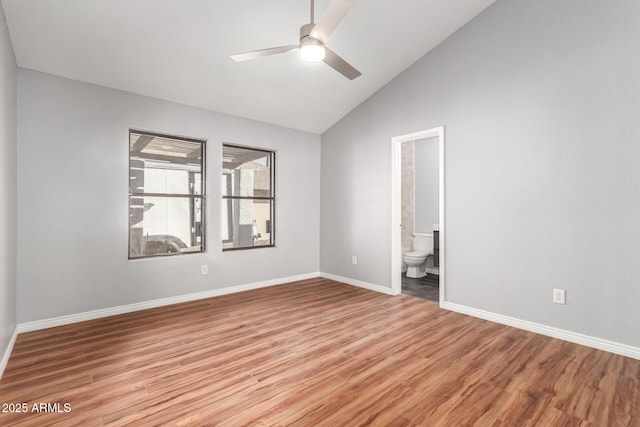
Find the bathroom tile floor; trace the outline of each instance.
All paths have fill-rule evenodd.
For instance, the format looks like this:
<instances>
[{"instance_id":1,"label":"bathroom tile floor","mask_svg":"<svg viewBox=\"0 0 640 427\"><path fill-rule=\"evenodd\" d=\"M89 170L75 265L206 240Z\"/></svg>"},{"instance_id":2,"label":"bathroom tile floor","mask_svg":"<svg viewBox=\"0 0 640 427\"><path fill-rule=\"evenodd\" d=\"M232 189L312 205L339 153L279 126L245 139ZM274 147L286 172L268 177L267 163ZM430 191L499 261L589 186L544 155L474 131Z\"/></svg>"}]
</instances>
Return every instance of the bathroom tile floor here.
<instances>
[{"instance_id":1,"label":"bathroom tile floor","mask_svg":"<svg viewBox=\"0 0 640 427\"><path fill-rule=\"evenodd\" d=\"M406 273L402 273L402 293L408 295L421 298L433 302L439 302L439 276L434 274L428 274L424 277L419 279L407 278Z\"/></svg>"}]
</instances>

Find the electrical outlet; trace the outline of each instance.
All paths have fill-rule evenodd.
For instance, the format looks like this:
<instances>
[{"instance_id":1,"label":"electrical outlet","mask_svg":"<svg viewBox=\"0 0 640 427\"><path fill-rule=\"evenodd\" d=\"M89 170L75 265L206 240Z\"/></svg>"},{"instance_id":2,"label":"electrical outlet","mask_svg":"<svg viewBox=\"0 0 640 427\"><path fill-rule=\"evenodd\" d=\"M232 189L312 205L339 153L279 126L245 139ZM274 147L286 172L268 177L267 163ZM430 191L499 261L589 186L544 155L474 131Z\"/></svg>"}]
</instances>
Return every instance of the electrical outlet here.
<instances>
[{"instance_id":1,"label":"electrical outlet","mask_svg":"<svg viewBox=\"0 0 640 427\"><path fill-rule=\"evenodd\" d=\"M553 302L557 304L566 304L566 291L563 289L558 289L554 288L553 291Z\"/></svg>"},{"instance_id":2,"label":"electrical outlet","mask_svg":"<svg viewBox=\"0 0 640 427\"><path fill-rule=\"evenodd\" d=\"M207 275L208 273L208 265L201 265L201 275Z\"/></svg>"},{"instance_id":3,"label":"electrical outlet","mask_svg":"<svg viewBox=\"0 0 640 427\"><path fill-rule=\"evenodd\" d=\"M352 263L353 265L357 265L357 258L356 256L352 256Z\"/></svg>"}]
</instances>

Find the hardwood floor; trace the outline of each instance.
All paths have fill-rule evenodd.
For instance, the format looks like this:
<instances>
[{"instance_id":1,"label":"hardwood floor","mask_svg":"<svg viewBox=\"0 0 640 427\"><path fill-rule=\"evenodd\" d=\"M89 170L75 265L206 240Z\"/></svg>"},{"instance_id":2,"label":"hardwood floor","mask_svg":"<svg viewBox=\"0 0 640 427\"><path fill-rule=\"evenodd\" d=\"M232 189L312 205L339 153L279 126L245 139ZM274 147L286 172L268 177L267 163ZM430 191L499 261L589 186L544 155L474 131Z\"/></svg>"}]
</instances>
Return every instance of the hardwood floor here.
<instances>
[{"instance_id":1,"label":"hardwood floor","mask_svg":"<svg viewBox=\"0 0 640 427\"><path fill-rule=\"evenodd\" d=\"M635 360L439 309L436 304L404 295L391 297L324 279L314 279L273 287L111 317L19 335L0 386L1 403L28 403L28 413L0 413L0 425L75 425L90 426L113 425L336 426L367 425L394 426L640 426L640 361ZM60 403L60 413L30 412L34 403ZM70 412L65 413L63 404L70 404Z\"/></svg>"}]
</instances>

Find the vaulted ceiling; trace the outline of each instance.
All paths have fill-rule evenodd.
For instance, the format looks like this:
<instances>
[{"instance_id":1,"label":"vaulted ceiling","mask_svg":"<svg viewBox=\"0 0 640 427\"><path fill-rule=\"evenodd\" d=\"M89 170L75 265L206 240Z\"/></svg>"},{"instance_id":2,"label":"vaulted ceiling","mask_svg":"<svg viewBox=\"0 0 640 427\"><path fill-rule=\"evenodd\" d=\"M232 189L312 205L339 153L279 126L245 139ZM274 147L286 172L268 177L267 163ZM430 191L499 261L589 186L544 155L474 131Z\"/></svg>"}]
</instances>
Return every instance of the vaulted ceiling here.
<instances>
[{"instance_id":1,"label":"vaulted ceiling","mask_svg":"<svg viewBox=\"0 0 640 427\"><path fill-rule=\"evenodd\" d=\"M1 0L19 66L77 80L315 133L321 133L491 4L495 0L360 0L353 7L331 36L328 46L363 73L351 82L324 63L312 64L301 61L295 51L237 64L228 57L234 53L298 43L300 26L309 22L309 0ZM328 5L330 0L316 0L316 18Z\"/></svg>"}]
</instances>

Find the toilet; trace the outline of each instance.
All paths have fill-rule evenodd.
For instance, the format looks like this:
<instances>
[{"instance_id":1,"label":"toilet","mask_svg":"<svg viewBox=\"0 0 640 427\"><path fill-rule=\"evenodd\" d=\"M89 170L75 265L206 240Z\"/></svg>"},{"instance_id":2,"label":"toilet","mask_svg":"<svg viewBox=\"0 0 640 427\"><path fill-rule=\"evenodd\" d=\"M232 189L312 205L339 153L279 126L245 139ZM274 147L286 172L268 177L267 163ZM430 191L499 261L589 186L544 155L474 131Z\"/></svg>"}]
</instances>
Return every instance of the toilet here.
<instances>
[{"instance_id":1,"label":"toilet","mask_svg":"<svg viewBox=\"0 0 640 427\"><path fill-rule=\"evenodd\" d=\"M417 233L413 233L413 247L412 251L406 252L403 255L403 261L408 267L406 277L411 278L420 278L426 276L424 269L426 262L427 256L433 254L433 234L423 233L415 232Z\"/></svg>"}]
</instances>

